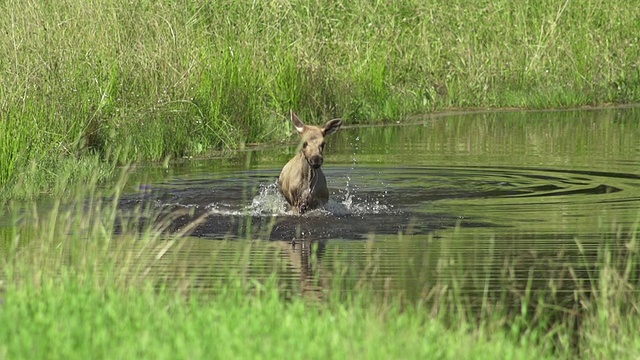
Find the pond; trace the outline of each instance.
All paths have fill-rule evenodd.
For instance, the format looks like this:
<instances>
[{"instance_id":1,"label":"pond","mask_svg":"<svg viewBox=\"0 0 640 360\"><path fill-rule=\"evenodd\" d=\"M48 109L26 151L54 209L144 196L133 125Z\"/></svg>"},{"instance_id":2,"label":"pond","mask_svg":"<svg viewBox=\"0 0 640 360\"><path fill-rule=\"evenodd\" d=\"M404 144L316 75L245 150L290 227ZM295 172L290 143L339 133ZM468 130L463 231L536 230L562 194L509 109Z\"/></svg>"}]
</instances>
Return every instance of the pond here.
<instances>
[{"instance_id":1,"label":"pond","mask_svg":"<svg viewBox=\"0 0 640 360\"><path fill-rule=\"evenodd\" d=\"M281 168L297 152L297 144L252 149L221 158L180 162L164 167L137 168L130 181L129 191L119 202L124 211L145 204L170 212L183 209L186 213L169 221L168 231L189 230L191 247L176 250L202 281L216 276L206 258L226 239L225 246L243 246L257 238L270 241L251 248L252 256L269 253L275 246L289 262L287 273L292 282L299 282L301 291L322 295L338 263L351 265L353 278L366 277L374 291L401 292L410 298L423 299L448 286L456 286L461 293L486 299L489 292L522 293L532 286L554 288L554 301L563 301L556 293L572 294L581 282L589 282L590 271L603 259L598 250L605 240L621 252L628 250L630 234L637 230L640 211L640 107L558 111L514 111L441 114L414 118L410 124L379 126L345 126L327 140L324 169L332 199L325 209L312 211L302 216L291 215L275 184ZM196 225L190 223L200 216L206 216ZM260 257L262 266L269 255Z\"/></svg>"}]
</instances>

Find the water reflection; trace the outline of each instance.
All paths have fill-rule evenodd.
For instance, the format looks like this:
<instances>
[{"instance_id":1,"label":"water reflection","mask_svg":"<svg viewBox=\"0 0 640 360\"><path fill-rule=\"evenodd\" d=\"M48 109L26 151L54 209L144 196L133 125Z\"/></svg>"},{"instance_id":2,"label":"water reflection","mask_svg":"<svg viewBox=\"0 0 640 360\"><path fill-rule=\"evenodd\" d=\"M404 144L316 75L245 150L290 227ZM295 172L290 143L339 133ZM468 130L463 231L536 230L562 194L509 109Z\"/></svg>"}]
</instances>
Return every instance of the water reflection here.
<instances>
[{"instance_id":1,"label":"water reflection","mask_svg":"<svg viewBox=\"0 0 640 360\"><path fill-rule=\"evenodd\" d=\"M580 280L598 261L597 249L604 239L625 239L619 234L630 234L640 215L640 109L631 108L590 111L488 113L427 118L412 126L345 128L327 143L325 170L332 199L327 209L315 211L300 217L290 215L274 184L280 168L294 154L296 146L240 152L228 158L181 163L162 171L147 169L133 175L130 190L119 203L125 213L143 205L162 213L184 210L183 214L169 222L169 232L181 231L194 219L205 215L207 220L189 230L194 242L215 246L216 240L269 240L288 261L291 281L299 281L300 290L321 295L338 263L349 263L355 278L364 274L375 290L403 292L414 298L429 297L452 278L466 279L459 285L468 295L486 296L488 292L510 289L519 294L533 275L537 287L555 286L558 293L574 291L567 279ZM610 245L622 254L627 250L628 242L615 240ZM199 255L184 255L186 263ZM273 251L259 246L251 251Z\"/></svg>"}]
</instances>

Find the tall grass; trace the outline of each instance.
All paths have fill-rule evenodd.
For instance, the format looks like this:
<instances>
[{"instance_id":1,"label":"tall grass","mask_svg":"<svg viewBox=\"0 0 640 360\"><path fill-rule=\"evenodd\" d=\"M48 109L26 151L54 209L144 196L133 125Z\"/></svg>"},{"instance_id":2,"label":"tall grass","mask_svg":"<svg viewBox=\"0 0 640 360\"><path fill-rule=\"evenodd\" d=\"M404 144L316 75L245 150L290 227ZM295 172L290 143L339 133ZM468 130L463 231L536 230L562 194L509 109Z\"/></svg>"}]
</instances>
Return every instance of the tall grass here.
<instances>
[{"instance_id":1,"label":"tall grass","mask_svg":"<svg viewBox=\"0 0 640 360\"><path fill-rule=\"evenodd\" d=\"M363 244L365 263L352 262L344 251L324 256L322 261L310 256L306 265L292 253L289 243L252 240L239 242L189 239L189 229L207 218L201 218L176 233L163 233L172 218L183 213L160 213L144 205L125 215L116 205L126 180L126 170L119 183L107 192L97 190L97 175L90 186L79 186L71 200L51 202L46 210L23 206L11 212L11 224L0 229L0 353L4 357L176 357L280 357L286 353L294 357L431 358L636 358L640 353L636 331L640 323L639 265L638 239L640 218L629 228L603 221L597 246L575 239L578 261L554 261L553 254L540 259L544 267L532 267L531 255L514 245L513 254L505 256L491 245L465 257L455 248L466 241L458 229L442 234L425 259L417 259L412 250L401 251L403 258L385 259L371 240ZM437 273L417 294L409 294L402 282L429 275L430 268ZM407 279L390 277L380 272L384 261L392 261L407 273ZM437 267L409 266L419 261L433 261ZM307 293L322 282L320 298ZM401 233L396 240L401 248L409 243Z\"/></svg>"},{"instance_id":2,"label":"tall grass","mask_svg":"<svg viewBox=\"0 0 640 360\"><path fill-rule=\"evenodd\" d=\"M493 359L505 357L516 359L552 358L549 354L534 347L519 345L503 334L481 335L471 334L462 329L451 331L413 310L401 312L395 306L378 313L376 308L362 308L352 305L335 305L329 308L310 307L299 299L289 302L279 300L276 290L269 284L259 296L247 296L243 289L230 288L223 291L237 296L218 296L209 300L187 300L162 290L145 289L125 291L100 290L89 284L68 280L63 282L63 288L46 284L37 290L27 288L9 294L0 317L2 323L0 352L6 358L45 358L49 359L114 358L192 359L197 358L272 359L285 357L294 359L315 358L359 358L366 359L389 358Z\"/></svg>"},{"instance_id":3,"label":"tall grass","mask_svg":"<svg viewBox=\"0 0 640 360\"><path fill-rule=\"evenodd\" d=\"M66 0L43 3L12 1L4 3L0 23L6 34L0 40L0 139L0 183L6 196L26 196L52 191L56 176L86 178L98 170L106 177L112 170L102 162L106 158L124 162L201 155L214 149L241 147L248 143L283 140L290 132L283 115L292 107L308 119L342 116L350 123L403 119L407 114L462 107L556 107L631 102L638 100L640 84L638 28L640 24L640 13L634 1L576 3L564 0L525 1L326 1L260 2L236 1L91 2Z\"/></svg>"},{"instance_id":4,"label":"tall grass","mask_svg":"<svg viewBox=\"0 0 640 360\"><path fill-rule=\"evenodd\" d=\"M101 358L122 357L153 358L222 358L289 357L300 358L355 357L364 358L411 357L476 358L480 352L489 359L507 353L517 358L545 357L549 352L513 342L508 333L492 334L469 334L466 327L448 329L418 308L408 308L392 298L383 304L372 300L362 293L352 292L347 303L332 295L326 303L309 303L285 285L286 260L278 255L280 244L248 242L239 246L230 242L214 242L216 251L206 253L196 247L198 242L185 237L189 227L177 234L161 235L165 222L140 224L138 220L159 215L144 207L138 208L139 219L122 223L116 206L119 192L125 181L125 177L108 198L91 186L79 188L73 201L53 202L47 211L27 207L13 212L12 226L0 228L0 354L9 358ZM471 345L461 351L456 347L462 337ZM185 252L195 257L184 263Z\"/></svg>"}]
</instances>

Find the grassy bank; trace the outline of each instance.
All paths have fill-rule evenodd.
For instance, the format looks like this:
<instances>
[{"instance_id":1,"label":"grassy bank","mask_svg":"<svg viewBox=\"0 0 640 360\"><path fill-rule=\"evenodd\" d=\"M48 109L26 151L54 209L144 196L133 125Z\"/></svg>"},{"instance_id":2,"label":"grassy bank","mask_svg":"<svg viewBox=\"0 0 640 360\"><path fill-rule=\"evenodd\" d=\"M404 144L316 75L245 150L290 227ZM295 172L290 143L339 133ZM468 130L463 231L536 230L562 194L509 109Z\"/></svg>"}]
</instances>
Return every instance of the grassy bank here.
<instances>
[{"instance_id":1,"label":"grassy bank","mask_svg":"<svg viewBox=\"0 0 640 360\"><path fill-rule=\"evenodd\" d=\"M442 359L529 359L552 358L549 353L530 344L525 346L506 332L487 334L462 328L451 330L416 309L400 311L397 305L360 307L357 303L309 306L299 298L289 302L280 300L277 289L269 286L258 296L246 295L244 289L230 288L222 289L223 295L212 299L187 301L167 291L106 289L90 283L80 283L75 279L68 279L52 285L46 284L36 290L30 287L10 290L0 311L0 356L12 359L83 359L124 358L155 359L256 359L275 359L285 357L295 359L342 359L347 358L370 359L400 358L413 359L437 358Z\"/></svg>"},{"instance_id":2,"label":"grassy bank","mask_svg":"<svg viewBox=\"0 0 640 360\"><path fill-rule=\"evenodd\" d=\"M0 17L0 26L7 31L0 41L0 128L0 182L4 197L27 197L63 190L53 185L62 180L86 179L97 173L105 178L113 173L112 163L200 155L215 149L241 147L248 143L281 141L292 133L283 116L292 107L309 120L342 115L350 124L402 119L405 115L459 107L523 107L540 108L632 102L640 100L639 43L640 12L635 2L505 1L338 1L250 2L246 1L90 2L68 0L43 3L8 2Z\"/></svg>"},{"instance_id":3,"label":"grassy bank","mask_svg":"<svg viewBox=\"0 0 640 360\"><path fill-rule=\"evenodd\" d=\"M640 219L629 228L603 222L597 247L583 247L581 239L574 239L579 250L597 256L589 261L562 262L547 269L553 277L529 269L523 259L503 257L491 252L475 255L494 258L490 267L481 271L471 261L460 261L451 249L459 245L458 231L442 232L443 242L430 253L438 262L438 275L421 296L408 298L395 279L375 275L383 261L373 246L365 245L367 263L361 266L348 260L349 254L339 253L323 257L335 259L325 264L314 262L316 280L301 280L302 274L290 269L299 267L286 242L197 240L187 237L189 226L175 234L159 235L164 222L140 225L136 219L155 218L156 214L141 207L125 217L115 208L120 187L112 189L109 200L93 186L78 187L74 199L49 203L48 209L22 208L13 210L12 226L0 226L0 356L10 358L109 358L116 357L227 358L278 358L284 355L296 358L519 358L638 358L640 351L637 329L640 325L639 261L638 242ZM310 281L322 282L323 290L305 287ZM409 251L399 265L415 261Z\"/></svg>"}]
</instances>

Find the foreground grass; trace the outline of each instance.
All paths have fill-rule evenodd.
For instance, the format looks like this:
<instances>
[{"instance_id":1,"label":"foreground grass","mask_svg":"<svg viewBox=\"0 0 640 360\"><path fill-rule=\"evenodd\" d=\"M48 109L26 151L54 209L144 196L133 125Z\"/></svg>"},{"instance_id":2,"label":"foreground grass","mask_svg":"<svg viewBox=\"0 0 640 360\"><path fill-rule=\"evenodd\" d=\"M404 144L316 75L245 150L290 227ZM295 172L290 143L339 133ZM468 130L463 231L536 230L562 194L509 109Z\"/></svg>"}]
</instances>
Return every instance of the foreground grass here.
<instances>
[{"instance_id":1,"label":"foreground grass","mask_svg":"<svg viewBox=\"0 0 640 360\"><path fill-rule=\"evenodd\" d=\"M174 234L162 235L163 222L142 225L130 214L125 218L116 205L125 176L107 198L92 185L77 188L74 201L53 201L47 211L26 207L14 208L12 226L0 228L0 357L13 358L292 358L466 358L470 359L597 358L634 359L640 355L640 324L638 283L640 218L630 229L617 228L614 238L605 223L602 227L602 238L596 249L584 248L589 252L597 251L596 258L584 257L590 262L561 265L556 278L545 278L534 287L533 270L494 253L497 277L478 278L480 270L457 260L448 247L457 245L456 231L434 252L441 274L422 296L412 300L393 290L395 280L373 275L383 259L369 253L364 268L334 261L325 276L325 292L321 299L307 297L296 279L291 285L290 260L278 250L287 244L258 241L230 242L208 240L206 249L187 237L189 226ZM142 206L135 213L142 219L158 215ZM383 281L385 292L375 292L374 281ZM624 241L625 247L613 246ZM496 280L500 286L489 286ZM562 295L569 288L569 297Z\"/></svg>"},{"instance_id":2,"label":"foreground grass","mask_svg":"<svg viewBox=\"0 0 640 360\"><path fill-rule=\"evenodd\" d=\"M409 304L394 296L380 300L370 292L359 290L337 291L321 302L311 301L300 295L299 289L287 287L281 276L286 267L273 244L259 241L242 244L214 241L218 250L203 253L181 233L165 236L158 234L163 224L149 224L142 227L135 221L121 224L119 236L114 235L115 224L120 216L112 200L105 201L94 189L78 189L76 201L54 202L46 212L22 208L11 227L0 227L0 358L27 358L265 358L443 358L492 359L502 357L521 359L549 358L549 346L536 346L534 339L504 330L486 332L463 321L448 327L423 306ZM177 248L200 256L202 262L184 261ZM141 208L140 215L151 213Z\"/></svg>"},{"instance_id":3,"label":"foreground grass","mask_svg":"<svg viewBox=\"0 0 640 360\"><path fill-rule=\"evenodd\" d=\"M549 354L531 345L527 346L501 332L489 335L462 328L451 330L417 309L399 310L400 306L360 306L357 300L346 304L332 303L316 306L307 304L300 298L284 302L276 288L268 285L257 295L248 295L242 288L226 287L212 299L186 299L168 291L159 291L149 288L128 290L98 287L71 277L59 282L38 287L9 288L0 312L0 356L13 359L30 358L64 359L109 358L196 359L200 358L267 359L289 358L300 359L362 358L371 359L403 358L416 359L493 359L500 358L529 359L550 358Z\"/></svg>"},{"instance_id":4,"label":"foreground grass","mask_svg":"<svg viewBox=\"0 0 640 360\"><path fill-rule=\"evenodd\" d=\"M41 3L9 1L0 15L0 26L8 31L0 40L0 97L0 184L4 197L32 197L44 193L61 193L65 187L56 186L60 179L85 180L97 173L106 178L114 173L111 163L202 155L214 149L234 149L255 142L283 141L291 132L282 115L293 107L307 120L340 116L352 123L403 119L408 114L463 107L523 107L540 108L634 102L640 100L640 71L638 67L640 11L634 1L481 1L333 1L251 2L247 1L91 2L66 0Z\"/></svg>"}]
</instances>

